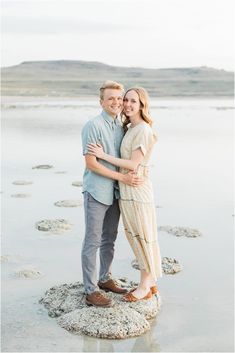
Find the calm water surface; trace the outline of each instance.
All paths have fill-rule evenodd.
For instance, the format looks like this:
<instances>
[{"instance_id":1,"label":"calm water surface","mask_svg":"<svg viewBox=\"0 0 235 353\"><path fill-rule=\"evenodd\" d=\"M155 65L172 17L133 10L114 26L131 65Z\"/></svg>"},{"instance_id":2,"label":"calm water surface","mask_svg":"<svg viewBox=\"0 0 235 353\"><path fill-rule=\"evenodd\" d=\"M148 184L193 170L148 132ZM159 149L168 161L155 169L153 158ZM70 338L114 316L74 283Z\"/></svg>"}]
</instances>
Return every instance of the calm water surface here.
<instances>
[{"instance_id":1,"label":"calm water surface","mask_svg":"<svg viewBox=\"0 0 235 353\"><path fill-rule=\"evenodd\" d=\"M233 352L233 253L232 152L233 104L231 100L153 100L151 104L158 140L151 162L151 172L157 208L158 225L187 226L200 230L204 236L195 239L179 238L160 232L159 239L162 255L176 258L183 266L183 271L173 276L164 276L159 282L163 305L157 319L153 321L151 331L140 337L123 340L104 340L71 334L60 328L41 306L38 301L45 291L53 285L81 280L80 250L84 231L83 208L60 208L54 206L54 202L66 199L82 199L81 189L70 185L74 181L82 180L84 163L81 151L81 130L86 121L99 113L99 106L95 100L76 101L70 100L39 101L31 99L30 101L3 102L2 121L3 172L2 177L3 218L2 227L3 233L2 254L12 255L12 260L2 265L2 304L3 330L2 343L3 351L54 352L191 352ZM125 238L121 223L116 248L116 254L113 269L114 276L126 276L130 279L138 280L138 273L129 266L133 256ZM48 236L35 229L35 222L46 218L65 218L73 224L73 229L64 235ZM26 265L32 265L44 274L42 278L35 280L16 279L13 275L14 271ZM13 180L33 180L33 185L23 186L12 185ZM51 164L55 168L47 170L31 169L37 164ZM10 196L16 193L31 193L31 198L19 199ZM62 170L66 174L56 174Z\"/></svg>"}]
</instances>

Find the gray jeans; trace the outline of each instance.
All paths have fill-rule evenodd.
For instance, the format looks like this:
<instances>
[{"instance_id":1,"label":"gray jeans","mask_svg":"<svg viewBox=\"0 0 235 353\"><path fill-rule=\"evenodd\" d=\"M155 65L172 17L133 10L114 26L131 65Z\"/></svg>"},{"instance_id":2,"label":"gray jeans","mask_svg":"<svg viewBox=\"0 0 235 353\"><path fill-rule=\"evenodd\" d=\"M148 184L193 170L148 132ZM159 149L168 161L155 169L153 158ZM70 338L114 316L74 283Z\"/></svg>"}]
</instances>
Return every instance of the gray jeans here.
<instances>
[{"instance_id":1,"label":"gray jeans","mask_svg":"<svg viewBox=\"0 0 235 353\"><path fill-rule=\"evenodd\" d=\"M97 251L99 248L100 256L100 265L99 280L103 282L107 281L111 276L111 265L114 254L114 244L117 236L117 232L120 215L118 200L115 200L111 206L105 205L95 200L88 192L84 192L85 229L85 237L83 243L81 256L82 258L83 284L84 282L85 293L89 294L97 290L96 257Z\"/></svg>"}]
</instances>

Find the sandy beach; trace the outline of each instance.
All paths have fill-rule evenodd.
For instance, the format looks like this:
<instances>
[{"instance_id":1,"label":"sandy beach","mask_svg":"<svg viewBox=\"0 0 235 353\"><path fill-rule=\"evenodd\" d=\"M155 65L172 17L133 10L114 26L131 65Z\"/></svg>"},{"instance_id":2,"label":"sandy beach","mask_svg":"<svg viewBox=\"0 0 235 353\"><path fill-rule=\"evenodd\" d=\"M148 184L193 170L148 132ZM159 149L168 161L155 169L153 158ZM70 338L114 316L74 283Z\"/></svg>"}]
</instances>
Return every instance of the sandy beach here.
<instances>
[{"instance_id":1,"label":"sandy beach","mask_svg":"<svg viewBox=\"0 0 235 353\"><path fill-rule=\"evenodd\" d=\"M151 110L158 139L151 161L151 176L154 187L159 233L159 242L163 256L175 258L182 266L183 270L173 275L164 275L159 281L162 304L161 310L151 324L151 329L141 336L122 340L103 339L70 333L58 325L55 319L48 316L48 312L39 301L48 289L56 285L82 281L80 255L84 229L83 199L81 186L84 164L81 147L81 130L85 122L100 112L99 103L92 96L76 100L72 98L61 99L2 97L2 104L2 212L2 352L233 352L233 216L232 182L232 133L234 108L232 99L164 99L151 101ZM121 221L113 266L113 275L117 278L124 277L137 282L139 273L130 265L134 257L125 237ZM63 219L69 223L61 230L43 231L36 227L37 221ZM197 237L178 236L166 232L167 227L187 227L198 230L201 235ZM59 201L71 201L73 206L64 207ZM48 165L50 168L35 168L39 165Z\"/></svg>"}]
</instances>

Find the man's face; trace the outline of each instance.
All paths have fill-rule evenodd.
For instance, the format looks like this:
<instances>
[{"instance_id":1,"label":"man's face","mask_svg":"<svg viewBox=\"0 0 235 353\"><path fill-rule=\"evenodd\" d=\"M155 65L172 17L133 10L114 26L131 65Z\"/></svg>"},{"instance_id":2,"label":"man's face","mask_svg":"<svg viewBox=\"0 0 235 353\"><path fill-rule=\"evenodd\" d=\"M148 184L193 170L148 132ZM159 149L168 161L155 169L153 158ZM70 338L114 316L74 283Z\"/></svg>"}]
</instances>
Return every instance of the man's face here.
<instances>
[{"instance_id":1,"label":"man's face","mask_svg":"<svg viewBox=\"0 0 235 353\"><path fill-rule=\"evenodd\" d=\"M118 89L113 89L107 88L104 90L103 99L100 100L100 103L102 107L108 114L114 118L122 111L123 105L123 93L122 91Z\"/></svg>"}]
</instances>

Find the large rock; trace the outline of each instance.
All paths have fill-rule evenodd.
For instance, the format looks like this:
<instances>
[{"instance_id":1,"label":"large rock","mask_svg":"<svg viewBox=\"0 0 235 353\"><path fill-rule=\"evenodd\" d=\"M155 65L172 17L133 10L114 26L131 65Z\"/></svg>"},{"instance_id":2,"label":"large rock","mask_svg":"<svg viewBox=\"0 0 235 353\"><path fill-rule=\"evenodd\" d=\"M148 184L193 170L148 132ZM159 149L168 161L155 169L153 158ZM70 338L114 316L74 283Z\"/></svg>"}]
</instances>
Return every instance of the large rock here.
<instances>
[{"instance_id":1,"label":"large rock","mask_svg":"<svg viewBox=\"0 0 235 353\"><path fill-rule=\"evenodd\" d=\"M64 284L50 288L39 302L47 308L49 316L54 317L59 317L58 323L64 328L75 333L81 333L96 337L105 338L126 338L140 335L149 329L150 326L147 320L155 317L160 309L161 305L161 299L159 295L153 297L149 300L144 300L133 303L129 303L122 301L122 295L116 294L111 292L107 293L103 292L107 297L112 298L114 306L110 308L106 308L88 307L85 302L84 288L82 283L76 282L77 283ZM119 285L128 289L130 289L137 284L133 282L128 283L126 279L120 279Z\"/></svg>"},{"instance_id":2,"label":"large rock","mask_svg":"<svg viewBox=\"0 0 235 353\"><path fill-rule=\"evenodd\" d=\"M77 333L81 333L95 337L113 339L119 339L128 338L141 335L150 329L150 324L144 317L134 310L129 308L125 308L118 306L110 308L97 308L95 307L79 309L72 312L61 317L57 320L60 326L70 331Z\"/></svg>"},{"instance_id":3,"label":"large rock","mask_svg":"<svg viewBox=\"0 0 235 353\"><path fill-rule=\"evenodd\" d=\"M193 228L185 227L167 226L169 225L165 226L162 226L158 227L158 230L161 231L168 232L166 233L172 234L178 237L184 236L187 237L197 237L202 235L202 233L198 230Z\"/></svg>"}]
</instances>

